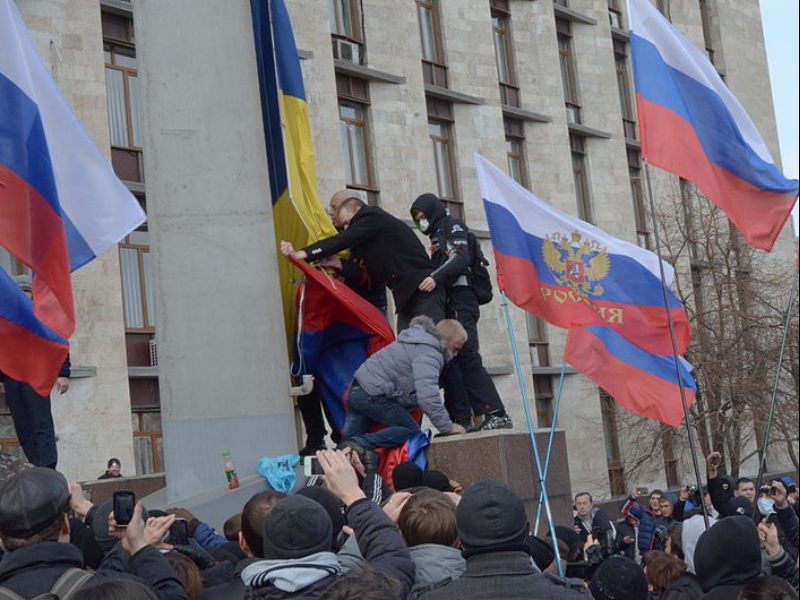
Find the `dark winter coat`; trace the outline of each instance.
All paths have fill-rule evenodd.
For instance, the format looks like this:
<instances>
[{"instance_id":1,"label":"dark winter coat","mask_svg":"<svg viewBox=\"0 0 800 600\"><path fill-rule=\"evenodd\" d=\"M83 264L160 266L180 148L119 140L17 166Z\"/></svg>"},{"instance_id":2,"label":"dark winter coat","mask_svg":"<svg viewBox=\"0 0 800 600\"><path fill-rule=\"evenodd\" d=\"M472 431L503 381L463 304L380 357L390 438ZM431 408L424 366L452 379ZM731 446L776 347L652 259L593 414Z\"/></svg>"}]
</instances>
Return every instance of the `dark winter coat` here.
<instances>
[{"instance_id":1,"label":"dark winter coat","mask_svg":"<svg viewBox=\"0 0 800 600\"><path fill-rule=\"evenodd\" d=\"M704 598L710 600L736 598L743 587L750 581L760 576L762 571L762 558L758 531L751 516L736 516L723 518L702 534L697 543L694 554L695 570L702 589L706 592Z\"/></svg>"},{"instance_id":2,"label":"dark winter coat","mask_svg":"<svg viewBox=\"0 0 800 600\"><path fill-rule=\"evenodd\" d=\"M467 278L471 261L469 242L468 229L462 221L448 215L444 204L434 194L423 194L414 201L411 210L420 210L428 220L429 226L427 230L423 232L431 238L431 257L436 267L431 274L437 284L446 286L461 285L468 286Z\"/></svg>"},{"instance_id":3,"label":"dark winter coat","mask_svg":"<svg viewBox=\"0 0 800 600\"><path fill-rule=\"evenodd\" d=\"M316 260L333 255L342 250L356 248L358 254L361 258L373 284L384 284L392 290L397 312L401 312L417 289L419 285L433 270L433 265L422 244L408 225L378 207L367 206L360 209L353 217L347 228L335 236L324 239L303 249L308 255L307 260Z\"/></svg>"},{"instance_id":4,"label":"dark winter coat","mask_svg":"<svg viewBox=\"0 0 800 600\"><path fill-rule=\"evenodd\" d=\"M84 568L81 552L71 544L47 541L38 543L5 553L0 563L0 584L26 598L49 592L61 575L71 568ZM148 585L161 600L181 600L188 599L186 592L167 561L155 547L147 546L131 557L117 544L105 558L97 571L83 586L89 586L117 579L132 579Z\"/></svg>"}]
</instances>

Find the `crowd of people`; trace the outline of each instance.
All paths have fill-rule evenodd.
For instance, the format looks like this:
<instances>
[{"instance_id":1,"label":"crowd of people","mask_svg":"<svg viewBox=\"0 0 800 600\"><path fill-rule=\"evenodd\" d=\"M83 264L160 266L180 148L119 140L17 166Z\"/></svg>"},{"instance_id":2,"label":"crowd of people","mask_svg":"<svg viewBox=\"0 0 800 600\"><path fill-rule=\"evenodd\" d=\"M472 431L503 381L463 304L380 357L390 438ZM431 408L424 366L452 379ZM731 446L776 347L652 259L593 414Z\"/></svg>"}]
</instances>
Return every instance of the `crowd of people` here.
<instances>
[{"instance_id":1,"label":"crowd of people","mask_svg":"<svg viewBox=\"0 0 800 600\"><path fill-rule=\"evenodd\" d=\"M653 490L646 499L640 488L623 501L621 520L610 519L587 492L576 493L572 526L559 524L541 537L534 536L525 503L508 484L487 478L465 488L441 471L424 470L413 463L398 464L388 482L360 462L360 454L349 448L316 452L324 474L311 478L292 495L270 490L257 492L225 522L222 535L183 507L150 510L137 503L127 526L117 522L112 500L95 505L85 499L82 488L53 469L19 464L6 469L0 489L0 598L31 598L50 593L61 599L196 599L203 600L318 598L322 600L552 599L591 598L598 600L797 599L798 573L798 505L796 483L786 478L775 478L757 490L744 478L728 486L718 474L719 455L708 456L708 506L702 506L703 496L685 488L677 496ZM177 522L184 524L184 540L175 531Z\"/></svg>"}]
</instances>

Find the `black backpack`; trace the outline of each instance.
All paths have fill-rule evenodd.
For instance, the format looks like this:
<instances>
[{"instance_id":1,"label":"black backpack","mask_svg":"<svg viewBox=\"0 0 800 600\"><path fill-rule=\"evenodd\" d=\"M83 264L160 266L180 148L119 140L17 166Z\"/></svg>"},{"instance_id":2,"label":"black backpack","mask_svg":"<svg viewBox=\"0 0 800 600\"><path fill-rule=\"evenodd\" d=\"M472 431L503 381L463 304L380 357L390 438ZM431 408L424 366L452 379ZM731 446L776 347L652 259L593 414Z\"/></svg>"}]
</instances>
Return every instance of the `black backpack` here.
<instances>
[{"instance_id":1,"label":"black backpack","mask_svg":"<svg viewBox=\"0 0 800 600\"><path fill-rule=\"evenodd\" d=\"M479 304L482 305L488 304L493 299L493 289L490 274L487 268L489 262L485 257L481 248L480 242L472 231L468 231L469 248L471 259L470 269L471 273L469 279L474 293Z\"/></svg>"},{"instance_id":2,"label":"black backpack","mask_svg":"<svg viewBox=\"0 0 800 600\"><path fill-rule=\"evenodd\" d=\"M76 592L80 590L84 585L93 575L92 573L78 568L70 568L63 573L55 583L49 592L42 593L30 599L33 600L68 600L72 598ZM0 599L5 600L24 600L23 597L7 588L0 586Z\"/></svg>"}]
</instances>

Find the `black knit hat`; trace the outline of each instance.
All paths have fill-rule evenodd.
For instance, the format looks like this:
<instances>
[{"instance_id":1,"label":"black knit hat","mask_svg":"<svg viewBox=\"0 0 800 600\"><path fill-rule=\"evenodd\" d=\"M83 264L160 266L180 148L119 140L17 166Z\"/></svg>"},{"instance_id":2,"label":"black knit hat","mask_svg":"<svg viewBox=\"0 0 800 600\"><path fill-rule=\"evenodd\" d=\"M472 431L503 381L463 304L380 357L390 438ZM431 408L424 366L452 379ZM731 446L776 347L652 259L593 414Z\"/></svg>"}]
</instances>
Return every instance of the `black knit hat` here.
<instances>
[{"instance_id":1,"label":"black knit hat","mask_svg":"<svg viewBox=\"0 0 800 600\"><path fill-rule=\"evenodd\" d=\"M504 549L516 549L527 551L524 540L528 533L528 522L523 503L519 496L503 482L488 479L477 482L465 491L456 511L457 529L465 551L465 555L488 551Z\"/></svg>"},{"instance_id":2,"label":"black knit hat","mask_svg":"<svg viewBox=\"0 0 800 600\"><path fill-rule=\"evenodd\" d=\"M403 462L394 467L391 477L394 491L408 490L408 489L422 485L423 471L418 465L412 462Z\"/></svg>"},{"instance_id":3,"label":"black knit hat","mask_svg":"<svg viewBox=\"0 0 800 600\"><path fill-rule=\"evenodd\" d=\"M643 569L632 560L623 556L612 556L602 562L595 572L588 586L595 600L648 600L648 583Z\"/></svg>"},{"instance_id":4,"label":"black knit hat","mask_svg":"<svg viewBox=\"0 0 800 600\"><path fill-rule=\"evenodd\" d=\"M336 495L326 488L319 486L308 486L298 489L296 494L304 496L320 504L325 510L331 520L332 526L332 537L334 550L339 550L336 547L339 536L345 523L344 515L342 509L343 505Z\"/></svg>"},{"instance_id":5,"label":"black knit hat","mask_svg":"<svg viewBox=\"0 0 800 600\"><path fill-rule=\"evenodd\" d=\"M266 517L264 524L263 554L265 559L285 559L300 558L324 551L331 551L333 542L332 533L333 527L330 518L323 507L318 503L301 495L295 495L279 500Z\"/></svg>"},{"instance_id":6,"label":"black knit hat","mask_svg":"<svg viewBox=\"0 0 800 600\"><path fill-rule=\"evenodd\" d=\"M737 515L753 516L754 512L753 505L750 500L743 496L736 496L731 498L729 502L730 516Z\"/></svg>"},{"instance_id":7,"label":"black knit hat","mask_svg":"<svg viewBox=\"0 0 800 600\"><path fill-rule=\"evenodd\" d=\"M67 481L62 474L52 469L41 467L29 467L21 470L10 477L0 489L0 531L5 536L21 539L29 538L47 528L68 510L70 497Z\"/></svg>"},{"instance_id":8,"label":"black knit hat","mask_svg":"<svg viewBox=\"0 0 800 600\"><path fill-rule=\"evenodd\" d=\"M546 541L538 537L531 535L526 538L525 543L529 547L532 558L539 569L543 571L552 564L555 559L555 553L552 545L552 541Z\"/></svg>"},{"instance_id":9,"label":"black knit hat","mask_svg":"<svg viewBox=\"0 0 800 600\"><path fill-rule=\"evenodd\" d=\"M450 492L454 491L449 478L444 472L437 470L429 470L424 473L422 481L422 485L438 491L446 492Z\"/></svg>"}]
</instances>

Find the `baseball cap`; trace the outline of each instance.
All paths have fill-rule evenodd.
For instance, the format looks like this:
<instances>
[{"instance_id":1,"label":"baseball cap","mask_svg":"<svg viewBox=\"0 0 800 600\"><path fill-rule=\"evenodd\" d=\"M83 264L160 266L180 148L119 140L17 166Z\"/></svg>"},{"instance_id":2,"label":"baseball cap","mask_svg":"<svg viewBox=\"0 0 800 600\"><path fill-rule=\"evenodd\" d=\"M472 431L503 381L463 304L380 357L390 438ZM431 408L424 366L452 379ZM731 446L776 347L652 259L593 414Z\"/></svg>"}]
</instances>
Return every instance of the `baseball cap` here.
<instances>
[{"instance_id":1,"label":"baseball cap","mask_svg":"<svg viewBox=\"0 0 800 600\"><path fill-rule=\"evenodd\" d=\"M44 530L68 510L70 497L67 481L62 474L52 469L41 467L29 467L21 470L10 477L0 489L0 531L5 536L23 539L28 538Z\"/></svg>"}]
</instances>

